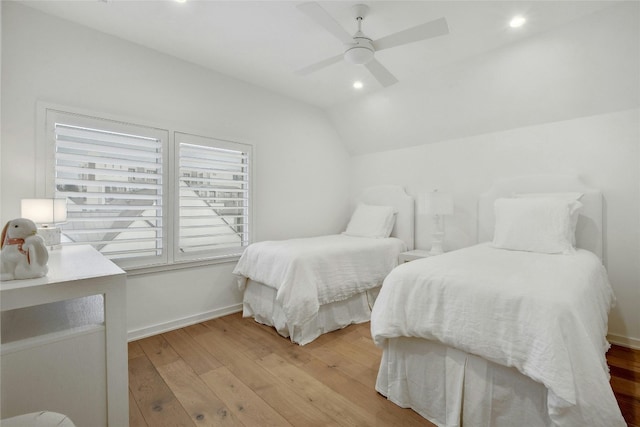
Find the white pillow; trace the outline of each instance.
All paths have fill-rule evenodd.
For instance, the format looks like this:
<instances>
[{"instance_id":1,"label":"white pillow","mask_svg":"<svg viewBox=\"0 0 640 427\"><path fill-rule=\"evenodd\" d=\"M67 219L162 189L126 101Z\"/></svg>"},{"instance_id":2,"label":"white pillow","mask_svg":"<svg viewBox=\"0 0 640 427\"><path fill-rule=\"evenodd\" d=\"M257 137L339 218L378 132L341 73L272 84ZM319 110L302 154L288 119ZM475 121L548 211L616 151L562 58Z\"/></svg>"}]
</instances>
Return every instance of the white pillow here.
<instances>
[{"instance_id":1,"label":"white pillow","mask_svg":"<svg viewBox=\"0 0 640 427\"><path fill-rule=\"evenodd\" d=\"M384 206L359 204L353 214L348 225L346 231L342 234L358 237L385 238L389 237L395 223L395 208L388 206Z\"/></svg>"},{"instance_id":2,"label":"white pillow","mask_svg":"<svg viewBox=\"0 0 640 427\"><path fill-rule=\"evenodd\" d=\"M514 194L514 197L519 198L554 198L566 200L570 202L574 201L578 201L582 198L584 194L579 192L554 192L552 193L520 193ZM571 217L571 227L569 231L571 243L575 247L576 243L576 239L575 232L577 224L579 217L579 209L575 209Z\"/></svg>"},{"instance_id":3,"label":"white pillow","mask_svg":"<svg viewBox=\"0 0 640 427\"><path fill-rule=\"evenodd\" d=\"M572 215L583 205L578 201L555 197L532 197L530 198L507 198L497 199L494 205L495 209L495 228L493 246L499 248L544 253L571 253L575 250L571 240L573 219Z\"/></svg>"}]
</instances>

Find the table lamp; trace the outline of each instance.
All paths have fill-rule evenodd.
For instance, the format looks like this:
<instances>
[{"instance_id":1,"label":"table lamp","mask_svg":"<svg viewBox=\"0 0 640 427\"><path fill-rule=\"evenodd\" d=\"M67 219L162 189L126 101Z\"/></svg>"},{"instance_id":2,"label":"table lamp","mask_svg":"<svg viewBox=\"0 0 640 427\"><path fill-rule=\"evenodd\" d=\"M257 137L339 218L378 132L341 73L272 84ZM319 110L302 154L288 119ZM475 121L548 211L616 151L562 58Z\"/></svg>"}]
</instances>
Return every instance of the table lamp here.
<instances>
[{"instance_id":1,"label":"table lamp","mask_svg":"<svg viewBox=\"0 0 640 427\"><path fill-rule=\"evenodd\" d=\"M419 206L422 213L432 215L434 219L434 231L432 237L432 246L429 255L438 255L444 253L443 247L444 233L444 215L449 215L453 214L453 200L451 194L433 190L435 191L425 193L422 195Z\"/></svg>"},{"instance_id":2,"label":"table lamp","mask_svg":"<svg viewBox=\"0 0 640 427\"><path fill-rule=\"evenodd\" d=\"M55 225L65 222L67 218L67 202L66 198L44 198L40 199L21 199L21 216L32 220L38 227L38 233L44 240L46 245L52 248L60 244L61 236L61 229Z\"/></svg>"}]
</instances>

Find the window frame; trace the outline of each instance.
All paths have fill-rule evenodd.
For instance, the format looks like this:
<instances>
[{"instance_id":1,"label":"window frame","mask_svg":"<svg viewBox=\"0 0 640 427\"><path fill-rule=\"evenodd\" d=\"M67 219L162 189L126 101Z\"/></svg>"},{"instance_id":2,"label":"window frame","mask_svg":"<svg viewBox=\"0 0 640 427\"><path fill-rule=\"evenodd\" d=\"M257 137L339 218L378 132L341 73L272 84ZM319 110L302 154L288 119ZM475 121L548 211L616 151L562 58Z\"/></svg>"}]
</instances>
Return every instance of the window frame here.
<instances>
[{"instance_id":1,"label":"window frame","mask_svg":"<svg viewBox=\"0 0 640 427\"><path fill-rule=\"evenodd\" d=\"M173 220L174 222L173 229L177 231L172 235L177 241L180 236L180 188L178 188L180 180L180 148L181 140L178 135L186 137L189 144L226 150L240 151L247 154L247 170L248 176L247 183L248 187L247 214L247 225L248 233L247 245L252 242L252 202L253 184L252 180L253 148L250 144L247 144L184 132L173 131L173 145L175 166L173 170L174 175L171 181L176 187L172 194L176 197L176 201L172 206L174 211ZM190 254L184 254L180 253L180 242L178 240L173 246L173 258L175 263L198 260L203 258L201 252ZM239 257L244 249L241 247L233 251L229 250L226 254L208 257L205 259L214 258L218 258Z\"/></svg>"},{"instance_id":2,"label":"window frame","mask_svg":"<svg viewBox=\"0 0 640 427\"><path fill-rule=\"evenodd\" d=\"M77 108L42 102L37 103L37 120L38 126L36 138L37 142L36 157L36 176L36 197L54 197L56 188L55 183L55 136L53 127L58 116L73 117L74 124L87 125L110 131L121 131L135 134L135 128L152 130L165 137L162 141L162 192L162 236L163 252L161 256L111 260L131 274L139 274L236 261L242 253L243 247L238 250L215 254L199 253L193 256L180 255L179 240L179 224L180 206L179 183L179 146L177 134L221 143L220 148L230 148L236 150L245 150L248 154L248 201L247 216L248 236L247 245L252 243L254 234L253 219L253 188L255 152L254 145L225 138L210 136L213 132L202 132L180 129L175 126L159 125L148 121L111 115ZM108 127L100 127L101 124L109 123Z\"/></svg>"}]
</instances>

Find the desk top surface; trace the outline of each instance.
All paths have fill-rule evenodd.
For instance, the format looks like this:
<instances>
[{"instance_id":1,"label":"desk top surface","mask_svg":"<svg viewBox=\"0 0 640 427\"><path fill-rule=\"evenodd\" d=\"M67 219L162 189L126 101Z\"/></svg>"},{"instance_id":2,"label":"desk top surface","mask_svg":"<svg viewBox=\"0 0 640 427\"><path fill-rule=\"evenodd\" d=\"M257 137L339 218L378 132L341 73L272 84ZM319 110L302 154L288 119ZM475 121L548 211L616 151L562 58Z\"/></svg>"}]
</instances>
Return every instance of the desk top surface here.
<instances>
[{"instance_id":1,"label":"desk top surface","mask_svg":"<svg viewBox=\"0 0 640 427\"><path fill-rule=\"evenodd\" d=\"M76 280L95 278L105 276L124 275L125 272L89 245L80 245L76 246L67 246L49 251L48 273L45 277L34 279L13 280L0 282L0 291L6 291Z\"/></svg>"}]
</instances>

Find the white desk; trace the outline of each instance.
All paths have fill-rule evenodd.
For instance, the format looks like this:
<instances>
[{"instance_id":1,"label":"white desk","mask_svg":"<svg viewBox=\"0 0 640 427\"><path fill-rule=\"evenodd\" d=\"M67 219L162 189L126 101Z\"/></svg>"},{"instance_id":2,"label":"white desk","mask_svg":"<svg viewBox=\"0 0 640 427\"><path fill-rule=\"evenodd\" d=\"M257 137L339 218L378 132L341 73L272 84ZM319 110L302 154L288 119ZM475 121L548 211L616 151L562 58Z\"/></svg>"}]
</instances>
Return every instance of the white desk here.
<instances>
[{"instance_id":1,"label":"white desk","mask_svg":"<svg viewBox=\"0 0 640 427\"><path fill-rule=\"evenodd\" d=\"M0 305L3 315L9 310L31 312L36 320L30 329L36 329L39 321L45 334L39 336L29 331L24 339L1 344L0 352L2 359L2 418L39 410L50 410L67 414L77 425L90 425L129 426L126 321L126 273L91 247L84 245L64 247L50 252L48 276L36 279L6 281L0 284ZM74 327L72 323L67 331L50 332L46 319L47 306L35 307L44 304L55 303L102 294L104 311L104 325ZM84 374L62 376L61 372L85 372ZM95 409L91 407L89 395L94 396ZM92 391L100 386L106 390ZM96 355L96 349L102 349L101 354ZM93 368L84 368L85 362ZM96 378L84 378L89 374ZM10 326L20 328L19 324Z\"/></svg>"}]
</instances>

